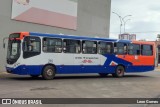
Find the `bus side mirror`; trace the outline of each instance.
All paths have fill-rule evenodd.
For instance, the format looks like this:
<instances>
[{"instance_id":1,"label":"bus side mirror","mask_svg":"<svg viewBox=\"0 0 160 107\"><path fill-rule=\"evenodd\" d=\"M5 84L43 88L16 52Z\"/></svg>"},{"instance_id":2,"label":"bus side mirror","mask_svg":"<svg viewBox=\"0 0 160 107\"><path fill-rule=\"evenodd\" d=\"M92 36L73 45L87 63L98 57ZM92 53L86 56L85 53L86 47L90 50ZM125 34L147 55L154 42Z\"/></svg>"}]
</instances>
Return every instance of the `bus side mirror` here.
<instances>
[{"instance_id":1,"label":"bus side mirror","mask_svg":"<svg viewBox=\"0 0 160 107\"><path fill-rule=\"evenodd\" d=\"M3 43L3 47L5 50L5 43Z\"/></svg>"},{"instance_id":2,"label":"bus side mirror","mask_svg":"<svg viewBox=\"0 0 160 107\"><path fill-rule=\"evenodd\" d=\"M8 37L4 37L6 38L3 38L3 47L5 50L5 40L9 38Z\"/></svg>"}]
</instances>

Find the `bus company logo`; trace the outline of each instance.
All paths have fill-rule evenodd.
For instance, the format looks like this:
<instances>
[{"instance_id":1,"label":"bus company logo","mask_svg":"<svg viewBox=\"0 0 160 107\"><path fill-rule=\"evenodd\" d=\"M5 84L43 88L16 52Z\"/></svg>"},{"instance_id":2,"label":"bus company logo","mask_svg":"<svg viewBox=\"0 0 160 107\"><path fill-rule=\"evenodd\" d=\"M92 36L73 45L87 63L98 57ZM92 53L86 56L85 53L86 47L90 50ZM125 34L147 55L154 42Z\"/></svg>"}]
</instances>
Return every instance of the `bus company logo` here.
<instances>
[{"instance_id":1,"label":"bus company logo","mask_svg":"<svg viewBox=\"0 0 160 107\"><path fill-rule=\"evenodd\" d=\"M93 63L93 61L91 60L84 60L81 62L86 63Z\"/></svg>"},{"instance_id":2,"label":"bus company logo","mask_svg":"<svg viewBox=\"0 0 160 107\"><path fill-rule=\"evenodd\" d=\"M2 104L7 104L5 105L12 104L11 99L2 99Z\"/></svg>"}]
</instances>

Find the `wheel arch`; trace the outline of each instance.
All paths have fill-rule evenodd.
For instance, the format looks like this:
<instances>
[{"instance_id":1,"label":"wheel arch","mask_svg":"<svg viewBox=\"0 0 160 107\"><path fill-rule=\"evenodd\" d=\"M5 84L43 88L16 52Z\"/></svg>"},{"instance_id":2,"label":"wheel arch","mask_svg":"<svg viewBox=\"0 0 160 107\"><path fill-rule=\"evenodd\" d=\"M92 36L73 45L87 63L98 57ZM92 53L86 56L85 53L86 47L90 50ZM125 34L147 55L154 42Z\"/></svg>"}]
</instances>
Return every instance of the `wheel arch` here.
<instances>
[{"instance_id":1,"label":"wheel arch","mask_svg":"<svg viewBox=\"0 0 160 107\"><path fill-rule=\"evenodd\" d=\"M118 64L116 68L119 66L122 66L124 68L124 72L126 72L126 66L123 64Z\"/></svg>"}]
</instances>

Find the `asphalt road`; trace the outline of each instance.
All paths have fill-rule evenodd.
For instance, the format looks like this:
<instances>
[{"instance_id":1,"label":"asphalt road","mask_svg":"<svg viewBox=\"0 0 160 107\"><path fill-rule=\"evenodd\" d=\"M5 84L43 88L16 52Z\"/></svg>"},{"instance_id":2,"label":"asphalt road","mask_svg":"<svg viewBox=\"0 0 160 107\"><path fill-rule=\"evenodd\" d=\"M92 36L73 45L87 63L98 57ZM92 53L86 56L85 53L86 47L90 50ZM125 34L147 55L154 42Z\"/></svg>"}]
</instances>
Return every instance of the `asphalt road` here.
<instances>
[{"instance_id":1,"label":"asphalt road","mask_svg":"<svg viewBox=\"0 0 160 107\"><path fill-rule=\"evenodd\" d=\"M28 76L11 75L11 74L0 73L0 97L3 98L160 98L160 71L151 71L153 72L142 73L126 74L125 77L121 78L113 78L112 76L104 77L100 77L96 74L70 75L57 75L55 79L50 81L44 80L40 77L36 79L34 79ZM155 107L159 107L160 105L122 105L122 107L143 107L147 106L148 107L152 106ZM106 107L106 105L86 105L89 107L99 107L103 106ZM57 105L58 107L62 106L64 107L69 106L67 105ZM76 105L76 106L80 107L85 105ZM107 105L110 107L116 106L114 105ZM75 107L75 105L69 105L71 107ZM50 107L50 104L46 106ZM14 107L18 107L20 106L16 106ZM36 106L34 107L38 107L40 106Z\"/></svg>"}]
</instances>

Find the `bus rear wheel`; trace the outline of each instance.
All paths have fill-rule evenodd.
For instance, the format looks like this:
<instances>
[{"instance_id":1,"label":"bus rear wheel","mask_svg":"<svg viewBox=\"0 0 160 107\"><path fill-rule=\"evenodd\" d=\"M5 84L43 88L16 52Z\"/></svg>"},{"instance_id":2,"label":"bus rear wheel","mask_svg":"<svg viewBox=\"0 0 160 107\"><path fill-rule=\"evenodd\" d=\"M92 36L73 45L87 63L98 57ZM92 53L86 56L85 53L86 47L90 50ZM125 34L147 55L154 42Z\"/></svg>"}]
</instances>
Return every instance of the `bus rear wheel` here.
<instances>
[{"instance_id":1,"label":"bus rear wheel","mask_svg":"<svg viewBox=\"0 0 160 107\"><path fill-rule=\"evenodd\" d=\"M106 73L100 73L98 74L102 77L105 77L109 75Z\"/></svg>"},{"instance_id":2,"label":"bus rear wheel","mask_svg":"<svg viewBox=\"0 0 160 107\"><path fill-rule=\"evenodd\" d=\"M114 77L120 78L123 77L125 72L125 68L122 66L117 66L117 67L114 74L111 75Z\"/></svg>"},{"instance_id":3,"label":"bus rear wheel","mask_svg":"<svg viewBox=\"0 0 160 107\"><path fill-rule=\"evenodd\" d=\"M49 65L45 67L44 68L42 73L42 77L46 80L52 80L55 76L55 68L53 66Z\"/></svg>"}]
</instances>

